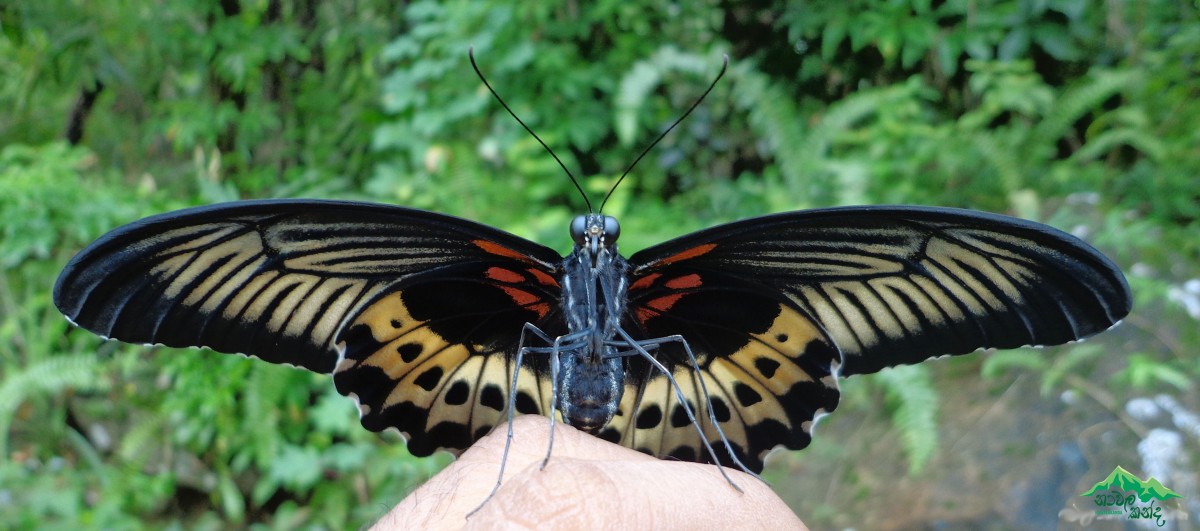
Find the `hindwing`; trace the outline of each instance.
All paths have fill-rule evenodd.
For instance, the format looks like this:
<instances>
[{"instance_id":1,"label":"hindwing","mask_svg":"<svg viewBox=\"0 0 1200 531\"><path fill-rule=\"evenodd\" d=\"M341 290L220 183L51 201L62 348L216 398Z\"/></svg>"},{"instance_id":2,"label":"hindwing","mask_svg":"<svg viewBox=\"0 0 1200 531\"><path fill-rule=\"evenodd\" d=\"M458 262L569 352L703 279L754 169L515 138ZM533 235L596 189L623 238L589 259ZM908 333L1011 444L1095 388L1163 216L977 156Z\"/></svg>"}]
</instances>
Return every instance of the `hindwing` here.
<instances>
[{"instance_id":1,"label":"hindwing","mask_svg":"<svg viewBox=\"0 0 1200 531\"><path fill-rule=\"evenodd\" d=\"M526 356L519 368L514 363L521 331L528 322L555 336L566 332L558 302L562 292L555 278L534 265L492 261L463 264L413 276L377 294L346 326L337 341L341 356L333 377L339 392L358 399L364 427L376 431L395 427L409 439L409 450L420 457L442 447L457 454L507 418L505 411L512 393L514 370L517 378L514 401L516 413L545 414L551 411L551 381L547 356Z\"/></svg>"},{"instance_id":2,"label":"hindwing","mask_svg":"<svg viewBox=\"0 0 1200 531\"><path fill-rule=\"evenodd\" d=\"M839 397L837 374L842 359L833 341L801 309L777 292L727 274L692 271L683 265L637 278L629 288L629 312L624 326L641 337L656 338L679 334L687 340L698 364L693 367L680 343L664 343L654 355L671 373L671 379L640 358L630 357L621 413L601 436L656 456L668 456L690 461L706 461L710 459L672 385L672 378L682 389L688 408L694 411L721 464L731 465L733 457L753 471L761 471L766 454L779 445L801 449L809 444L814 419L837 408ZM711 413L730 443L731 457L710 418L710 402L704 393L711 399Z\"/></svg>"}]
</instances>

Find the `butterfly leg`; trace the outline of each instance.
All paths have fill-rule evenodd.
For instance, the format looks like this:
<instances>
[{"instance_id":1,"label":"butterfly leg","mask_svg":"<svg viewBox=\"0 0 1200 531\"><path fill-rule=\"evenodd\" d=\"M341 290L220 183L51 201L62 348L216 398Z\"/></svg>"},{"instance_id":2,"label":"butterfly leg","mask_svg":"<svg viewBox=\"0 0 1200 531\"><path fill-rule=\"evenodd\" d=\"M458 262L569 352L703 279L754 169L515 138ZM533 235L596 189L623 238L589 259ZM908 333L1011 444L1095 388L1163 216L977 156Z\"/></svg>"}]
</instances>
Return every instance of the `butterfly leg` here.
<instances>
[{"instance_id":1,"label":"butterfly leg","mask_svg":"<svg viewBox=\"0 0 1200 531\"><path fill-rule=\"evenodd\" d=\"M743 471L761 479L757 474L751 471L739 460L734 452L728 439L716 418L710 395L703 378L700 374L700 368L698 362L693 353L688 342L680 335L674 335L650 340L642 341L643 346L657 346L669 343L677 343L681 345L687 356L705 400L708 405L708 416L711 423L717 431L731 458Z\"/></svg>"},{"instance_id":2,"label":"butterfly leg","mask_svg":"<svg viewBox=\"0 0 1200 531\"><path fill-rule=\"evenodd\" d=\"M700 367L686 339L680 335L674 335L641 342L656 346L669 343L677 343L681 345L687 356L702 393L707 404L708 415L710 422L716 430L731 458L738 467L743 471L761 480L760 476L749 469L739 460L721 426L716 417L709 392L703 378L700 373ZM684 403L685 409L688 404Z\"/></svg>"},{"instance_id":3,"label":"butterfly leg","mask_svg":"<svg viewBox=\"0 0 1200 531\"><path fill-rule=\"evenodd\" d=\"M542 462L543 469L549 458L553 443L554 411L557 391L558 353L563 348L561 345L564 339L572 343L568 347L574 346L573 343L587 334L578 333L552 338L534 324L526 323L522 329L514 361L511 385L509 389L507 409L508 422L507 435L497 480L488 496L473 510L467 514L467 519L477 512L496 494L502 483L507 461L514 435L512 426L515 414L518 378L525 354L548 354L552 356L551 367L552 371L551 400L551 427L550 442L546 457ZM526 334L532 334L551 345L547 347L533 347L525 345L527 338Z\"/></svg>"},{"instance_id":4,"label":"butterfly leg","mask_svg":"<svg viewBox=\"0 0 1200 531\"><path fill-rule=\"evenodd\" d=\"M530 323L526 323L521 333L515 357L512 373L512 382L509 388L507 410L508 420L507 435L504 449L502 455L498 477L496 482L488 496L473 510L466 515L468 519L479 510L496 494L502 483L508 456L514 436L512 425L514 418L516 390L518 383L518 378L524 354L532 348L525 346L527 332L531 333L548 342L552 342L548 335Z\"/></svg>"},{"instance_id":5,"label":"butterfly leg","mask_svg":"<svg viewBox=\"0 0 1200 531\"><path fill-rule=\"evenodd\" d=\"M551 367L551 405L548 414L550 418L550 431L548 441L547 452L538 470L544 470L551 456L554 443L554 431L556 423L555 409L558 401L558 378L560 367L559 354L561 347L563 336L558 336L554 341L552 346L550 363Z\"/></svg>"},{"instance_id":6,"label":"butterfly leg","mask_svg":"<svg viewBox=\"0 0 1200 531\"><path fill-rule=\"evenodd\" d=\"M559 353L565 350L577 349L586 346L580 340L591 335L589 330L569 334L552 339L543 331L531 323L526 323L524 327L519 345L517 362L514 371L513 382L509 397L508 411L509 419L508 438L506 442L505 460L513 437L512 424L515 408L515 402L517 382L517 375L524 353L550 354L551 378L551 394L550 409L547 413L550 418L550 431L546 456L543 460L539 469L544 469L547 464L552 453L554 438L554 429L556 425L555 409L558 401L558 375L560 368ZM526 330L552 345L548 347L528 347L524 346Z\"/></svg>"},{"instance_id":7,"label":"butterfly leg","mask_svg":"<svg viewBox=\"0 0 1200 531\"><path fill-rule=\"evenodd\" d=\"M694 366L698 371L698 365L695 361L685 340L680 336L669 336L665 338L638 341L634 339L622 328L618 328L617 332L621 337L623 345L627 345L633 349L624 355L639 355L648 361L670 381L675 393L689 420L696 429L701 441L720 473L732 487L740 493L744 492L727 474L722 466L698 421L695 417L684 395L681 387L669 370L650 353L647 349L654 349L663 344L675 342L682 342ZM711 412L712 406L710 401L709 405L710 417L729 450L730 454L741 469L757 477L757 475L750 471L740 462L729 448L729 444ZM701 382L706 401L710 399L706 390Z\"/></svg>"}]
</instances>

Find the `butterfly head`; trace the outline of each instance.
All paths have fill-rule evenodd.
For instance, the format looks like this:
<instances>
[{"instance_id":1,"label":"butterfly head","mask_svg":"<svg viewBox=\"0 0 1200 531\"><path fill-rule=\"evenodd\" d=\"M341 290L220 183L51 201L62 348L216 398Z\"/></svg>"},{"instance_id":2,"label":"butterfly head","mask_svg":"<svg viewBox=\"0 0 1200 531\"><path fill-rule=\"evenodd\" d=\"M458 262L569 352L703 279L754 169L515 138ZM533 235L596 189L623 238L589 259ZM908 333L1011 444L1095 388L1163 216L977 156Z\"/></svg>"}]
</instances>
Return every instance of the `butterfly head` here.
<instances>
[{"instance_id":1,"label":"butterfly head","mask_svg":"<svg viewBox=\"0 0 1200 531\"><path fill-rule=\"evenodd\" d=\"M589 252L594 266L601 249L615 253L616 242L620 234L620 226L615 217L590 213L584 215L576 216L571 223L570 230L572 239L578 248L585 249Z\"/></svg>"}]
</instances>

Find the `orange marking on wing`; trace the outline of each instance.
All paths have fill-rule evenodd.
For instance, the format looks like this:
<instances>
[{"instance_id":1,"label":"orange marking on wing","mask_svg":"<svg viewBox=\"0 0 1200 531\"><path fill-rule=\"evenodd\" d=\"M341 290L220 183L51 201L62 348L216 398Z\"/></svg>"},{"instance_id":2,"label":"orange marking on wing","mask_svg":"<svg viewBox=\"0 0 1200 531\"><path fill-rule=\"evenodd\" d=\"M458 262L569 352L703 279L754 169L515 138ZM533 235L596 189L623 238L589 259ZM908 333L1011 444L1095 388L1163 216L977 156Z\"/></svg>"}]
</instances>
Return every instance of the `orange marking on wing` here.
<instances>
[{"instance_id":1,"label":"orange marking on wing","mask_svg":"<svg viewBox=\"0 0 1200 531\"><path fill-rule=\"evenodd\" d=\"M659 273L652 273L639 279L630 285L629 289L634 290L648 288L663 274Z\"/></svg>"},{"instance_id":2,"label":"orange marking on wing","mask_svg":"<svg viewBox=\"0 0 1200 531\"><path fill-rule=\"evenodd\" d=\"M638 321L644 326L649 319L659 314L660 313L643 307L636 308L636 316Z\"/></svg>"},{"instance_id":3,"label":"orange marking on wing","mask_svg":"<svg viewBox=\"0 0 1200 531\"><path fill-rule=\"evenodd\" d=\"M700 245L668 257L660 261L659 264L666 265L674 263L683 260L694 258L705 254L713 250L717 245L713 243L709 243Z\"/></svg>"},{"instance_id":4,"label":"orange marking on wing","mask_svg":"<svg viewBox=\"0 0 1200 531\"><path fill-rule=\"evenodd\" d=\"M674 306L683 295L677 293L656 298L651 300L646 303L646 306L664 312L670 310L670 308Z\"/></svg>"},{"instance_id":5,"label":"orange marking on wing","mask_svg":"<svg viewBox=\"0 0 1200 531\"><path fill-rule=\"evenodd\" d=\"M702 285L700 274L690 274L681 277L675 278L666 282L665 286L672 289L678 289L695 288Z\"/></svg>"},{"instance_id":6,"label":"orange marking on wing","mask_svg":"<svg viewBox=\"0 0 1200 531\"><path fill-rule=\"evenodd\" d=\"M504 286L500 288L519 305L524 306L531 305L540 301L541 298L529 292L516 288Z\"/></svg>"},{"instance_id":7,"label":"orange marking on wing","mask_svg":"<svg viewBox=\"0 0 1200 531\"><path fill-rule=\"evenodd\" d=\"M539 269L533 268L529 268L527 271L540 283L547 286L559 287L558 282L550 275Z\"/></svg>"},{"instance_id":8,"label":"orange marking on wing","mask_svg":"<svg viewBox=\"0 0 1200 531\"><path fill-rule=\"evenodd\" d=\"M533 311L538 314L539 319L545 317L550 311L550 305L538 296L523 290L514 287L502 286L501 289L520 306Z\"/></svg>"},{"instance_id":9,"label":"orange marking on wing","mask_svg":"<svg viewBox=\"0 0 1200 531\"><path fill-rule=\"evenodd\" d=\"M486 272L486 276L491 279L501 282L510 283L519 283L525 280L523 276L516 272L499 267L492 266Z\"/></svg>"},{"instance_id":10,"label":"orange marking on wing","mask_svg":"<svg viewBox=\"0 0 1200 531\"><path fill-rule=\"evenodd\" d=\"M487 253L508 258L516 259L527 263L531 261L529 257L524 254L496 243L486 240L478 239L471 242Z\"/></svg>"}]
</instances>

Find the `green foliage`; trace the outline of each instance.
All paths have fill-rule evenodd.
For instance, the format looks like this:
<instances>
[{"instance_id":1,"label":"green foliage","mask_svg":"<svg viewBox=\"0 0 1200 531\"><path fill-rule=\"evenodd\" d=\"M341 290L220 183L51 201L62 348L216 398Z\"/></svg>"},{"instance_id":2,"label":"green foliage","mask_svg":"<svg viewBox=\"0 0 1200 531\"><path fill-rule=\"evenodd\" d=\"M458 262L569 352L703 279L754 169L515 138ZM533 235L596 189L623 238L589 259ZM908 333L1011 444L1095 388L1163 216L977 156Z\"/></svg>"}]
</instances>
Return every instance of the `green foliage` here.
<instances>
[{"instance_id":1,"label":"green foliage","mask_svg":"<svg viewBox=\"0 0 1200 531\"><path fill-rule=\"evenodd\" d=\"M121 220L141 213L124 205L118 205L118 210L113 210L115 190L79 184L78 174L96 162L95 157L84 149L69 147L61 143L51 143L41 146L9 145L0 150L0 183L4 183L5 193L0 195L0 208L5 222L0 231L4 243L0 248L0 268L13 268L26 261L50 259L56 249L85 242Z\"/></svg>"},{"instance_id":2,"label":"green foliage","mask_svg":"<svg viewBox=\"0 0 1200 531\"><path fill-rule=\"evenodd\" d=\"M68 390L85 391L103 390L107 385L107 381L94 379L96 374L101 373L99 360L87 355L77 354L69 357L63 356L49 358L27 366L18 371L7 373L0 388L0 437L0 450L7 454L7 435L18 406L26 401L42 398L38 395L54 395Z\"/></svg>"},{"instance_id":3,"label":"green foliage","mask_svg":"<svg viewBox=\"0 0 1200 531\"><path fill-rule=\"evenodd\" d=\"M915 474L921 471L938 448L937 416L938 412L938 394L933 382L929 368L925 365L910 365L891 368L880 372L875 380L883 389L897 429L910 463L910 472Z\"/></svg>"},{"instance_id":4,"label":"green foliage","mask_svg":"<svg viewBox=\"0 0 1200 531\"><path fill-rule=\"evenodd\" d=\"M1194 4L1164 0L1105 3L1076 0L771 2L748 5L707 2L416 2L262 0L142 3L17 0L0 5L0 261L0 447L0 520L18 527L248 526L345 528L369 522L447 459L413 459L398 441L361 430L352 406L332 390L327 378L219 354L103 343L82 331L71 331L49 300L54 278L73 253L108 229L143 216L185 206L248 197L341 197L395 203L467 216L566 250L566 223L584 204L553 158L497 105L472 72L465 51L472 45L482 71L515 112L554 149L596 203L646 145L698 97L728 53L729 72L701 107L637 166L604 210L622 218L624 252L721 221L790 209L860 203L922 203L1013 213L1070 230L1101 248L1130 274L1136 311L1116 330L1077 346L993 352L982 359L986 383L1034 377L1046 397L1065 389L1080 390L1116 415L1122 400L1144 393L1169 393L1194 411L1200 334L1182 286L1200 276L1200 129L1200 20ZM923 367L886 370L868 386L882 394L915 478L938 468L938 400L948 386L977 384L976 375L934 376ZM871 400L849 400L841 410L871 408ZM871 463L863 456L842 456L847 463Z\"/></svg>"}]
</instances>

